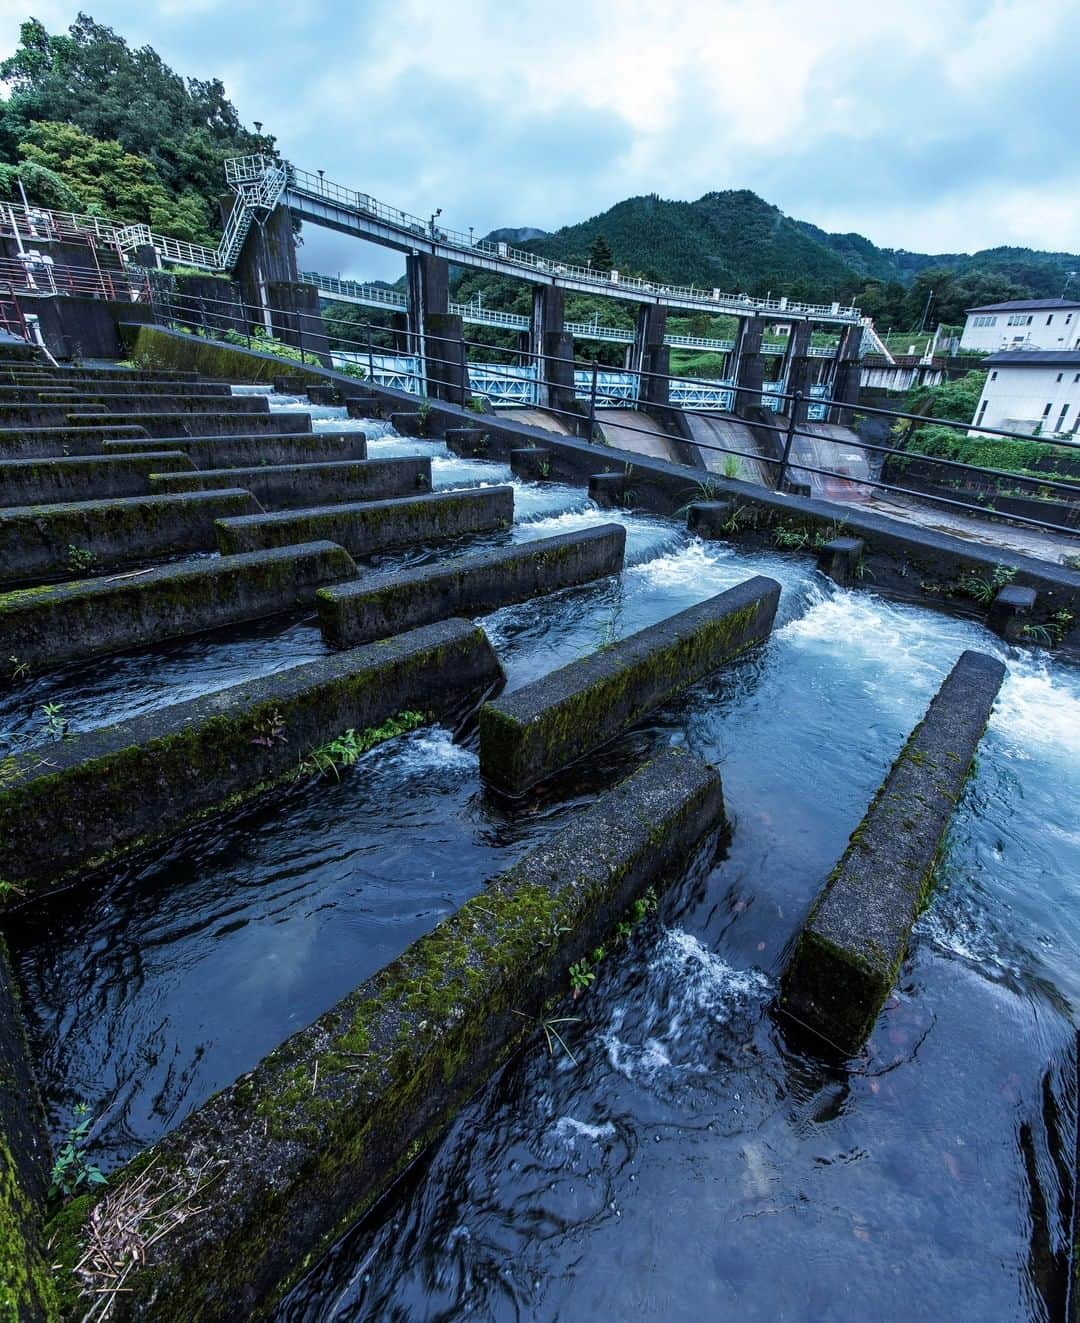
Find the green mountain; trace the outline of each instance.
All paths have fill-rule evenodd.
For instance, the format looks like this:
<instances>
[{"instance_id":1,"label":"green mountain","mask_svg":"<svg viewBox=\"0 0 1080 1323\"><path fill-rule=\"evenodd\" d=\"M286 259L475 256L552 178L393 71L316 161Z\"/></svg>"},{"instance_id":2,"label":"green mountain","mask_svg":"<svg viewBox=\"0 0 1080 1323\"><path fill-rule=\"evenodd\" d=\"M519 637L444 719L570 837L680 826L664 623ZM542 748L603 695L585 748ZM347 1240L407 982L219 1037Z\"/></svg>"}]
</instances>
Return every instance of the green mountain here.
<instances>
[{"instance_id":1,"label":"green mountain","mask_svg":"<svg viewBox=\"0 0 1080 1323\"><path fill-rule=\"evenodd\" d=\"M1059 296L1071 270L1080 270L1080 255L1004 247L968 254L924 254L880 247L857 233L835 234L787 216L749 190L710 192L694 202L665 200L654 194L626 199L599 215L523 244L537 254L584 264L601 239L608 247L617 270L653 279L760 296L770 293L813 302L853 301L880 322L901 326L917 326L929 302L930 320L956 323L971 304L1015 298Z\"/></svg>"}]
</instances>

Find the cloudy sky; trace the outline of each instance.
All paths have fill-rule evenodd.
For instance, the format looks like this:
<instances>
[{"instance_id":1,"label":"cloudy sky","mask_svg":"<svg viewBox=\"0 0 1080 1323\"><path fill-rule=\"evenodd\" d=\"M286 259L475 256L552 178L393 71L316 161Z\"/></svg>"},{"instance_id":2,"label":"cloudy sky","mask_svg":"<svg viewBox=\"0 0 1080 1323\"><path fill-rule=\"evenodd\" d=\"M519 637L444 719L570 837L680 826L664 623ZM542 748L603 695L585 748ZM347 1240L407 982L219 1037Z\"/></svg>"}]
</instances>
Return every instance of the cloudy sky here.
<instances>
[{"instance_id":1,"label":"cloudy sky","mask_svg":"<svg viewBox=\"0 0 1080 1323\"><path fill-rule=\"evenodd\" d=\"M623 197L645 191L688 200L715 189L751 188L791 215L833 230L855 230L884 245L927 251L967 251L1000 244L1080 250L1080 0L935 0L886 5L851 0L376 0L83 0L84 8L135 44L150 43L182 74L221 77L246 122L262 120L289 160L421 215L441 205L446 223L483 232L500 225L559 226L599 212ZM0 50L14 48L19 22L31 12L53 30L66 26L80 6L57 0L0 0ZM369 247L339 237L310 235L308 255L322 270L382 275Z\"/></svg>"}]
</instances>

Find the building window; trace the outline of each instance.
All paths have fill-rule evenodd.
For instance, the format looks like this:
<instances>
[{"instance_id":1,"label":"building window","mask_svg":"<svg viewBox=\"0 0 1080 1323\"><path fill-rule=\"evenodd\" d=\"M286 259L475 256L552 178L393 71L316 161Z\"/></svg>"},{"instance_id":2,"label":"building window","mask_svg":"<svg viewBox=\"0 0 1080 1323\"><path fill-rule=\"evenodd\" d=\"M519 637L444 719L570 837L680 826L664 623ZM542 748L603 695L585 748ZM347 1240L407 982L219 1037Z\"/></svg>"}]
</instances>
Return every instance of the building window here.
<instances>
[{"instance_id":1,"label":"building window","mask_svg":"<svg viewBox=\"0 0 1080 1323\"><path fill-rule=\"evenodd\" d=\"M1064 431L1066 419L1070 406L1067 402L1062 408L1055 430L1059 432Z\"/></svg>"},{"instance_id":2,"label":"building window","mask_svg":"<svg viewBox=\"0 0 1080 1323\"><path fill-rule=\"evenodd\" d=\"M1009 316L1007 325L1012 326L1026 326L1031 325L1033 318L1031 314L1014 314Z\"/></svg>"},{"instance_id":3,"label":"building window","mask_svg":"<svg viewBox=\"0 0 1080 1323\"><path fill-rule=\"evenodd\" d=\"M977 427L981 424L987 408L988 401L984 398L980 405L977 417L975 421L975 426Z\"/></svg>"},{"instance_id":4,"label":"building window","mask_svg":"<svg viewBox=\"0 0 1080 1323\"><path fill-rule=\"evenodd\" d=\"M993 381L997 379L998 374L997 370L993 370L990 375L990 381ZM1080 378L1080 374L1078 374L1078 378Z\"/></svg>"},{"instance_id":5,"label":"building window","mask_svg":"<svg viewBox=\"0 0 1080 1323\"><path fill-rule=\"evenodd\" d=\"M1068 325L1071 323L1073 313L1067 313L1065 320L1065 324Z\"/></svg>"},{"instance_id":6,"label":"building window","mask_svg":"<svg viewBox=\"0 0 1080 1323\"><path fill-rule=\"evenodd\" d=\"M1063 378L1063 373L1058 373L1056 379L1058 383L1062 382Z\"/></svg>"},{"instance_id":7,"label":"building window","mask_svg":"<svg viewBox=\"0 0 1080 1323\"><path fill-rule=\"evenodd\" d=\"M1045 405L1042 416L1044 419L1048 417L1050 413L1052 406L1052 402L1049 402Z\"/></svg>"},{"instance_id":8,"label":"building window","mask_svg":"<svg viewBox=\"0 0 1080 1323\"><path fill-rule=\"evenodd\" d=\"M996 316L986 315L978 315L973 318L973 326L978 328L985 327L990 327L996 325L997 320Z\"/></svg>"},{"instance_id":9,"label":"building window","mask_svg":"<svg viewBox=\"0 0 1080 1323\"><path fill-rule=\"evenodd\" d=\"M1048 326L1052 324L1053 318L1053 314L1049 314L1047 318L1046 325Z\"/></svg>"}]
</instances>

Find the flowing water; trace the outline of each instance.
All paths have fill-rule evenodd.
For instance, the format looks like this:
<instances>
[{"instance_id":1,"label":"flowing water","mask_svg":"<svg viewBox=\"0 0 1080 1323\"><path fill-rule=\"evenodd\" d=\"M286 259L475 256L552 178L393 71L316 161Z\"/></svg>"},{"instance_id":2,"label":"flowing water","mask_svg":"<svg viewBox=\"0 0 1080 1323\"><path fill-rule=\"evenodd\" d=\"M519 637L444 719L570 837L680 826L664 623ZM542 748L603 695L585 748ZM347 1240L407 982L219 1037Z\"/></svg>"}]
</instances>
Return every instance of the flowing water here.
<instances>
[{"instance_id":1,"label":"flowing water","mask_svg":"<svg viewBox=\"0 0 1080 1323\"><path fill-rule=\"evenodd\" d=\"M977 623L840 589L818 575L808 557L750 554L691 538L672 520L596 510L577 488L517 482L503 465L451 457L441 443L403 439L329 408L311 410L316 428L364 430L371 455L430 453L435 487L513 481L517 518L512 532L453 546L448 554L618 520L627 526L627 567L622 577L495 612L483 621L515 687L760 572L783 585L777 628L767 646L687 691L525 814L509 815L481 792L474 750L433 727L376 748L343 778L203 830L18 924L10 935L52 1127L60 1135L81 1098L95 1110L94 1153L107 1168L130 1157L395 955L651 751L678 742L721 768L733 831L720 857L677 885L585 996L560 1010L568 1053L536 1040L476 1096L412 1172L293 1293L279 1311L284 1320L584 1319L1051 1319L1060 1306L1068 1232L1069 1152L1075 1132L1075 1009L1080 999L1080 673L1037 652L1007 649ZM1004 657L1010 670L953 827L933 900L917 926L908 961L864 1055L841 1070L790 1044L768 1011L787 950L808 907L902 743L961 651L972 646ZM2 701L0 728L13 748L42 738L42 703L60 703L73 728L95 726L323 654L319 631L310 620L224 631L47 675ZM418 547L379 564L416 564L448 551Z\"/></svg>"}]
</instances>

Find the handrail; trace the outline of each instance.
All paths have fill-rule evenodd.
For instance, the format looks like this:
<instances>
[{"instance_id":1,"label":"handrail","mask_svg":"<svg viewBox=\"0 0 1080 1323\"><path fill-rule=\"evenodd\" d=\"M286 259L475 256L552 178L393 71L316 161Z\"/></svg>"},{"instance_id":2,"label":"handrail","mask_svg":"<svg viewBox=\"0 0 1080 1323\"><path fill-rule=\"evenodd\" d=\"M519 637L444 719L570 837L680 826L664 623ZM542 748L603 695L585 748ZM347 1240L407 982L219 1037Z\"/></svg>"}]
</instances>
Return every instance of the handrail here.
<instances>
[{"instance_id":1,"label":"handrail","mask_svg":"<svg viewBox=\"0 0 1080 1323\"><path fill-rule=\"evenodd\" d=\"M820 443L822 436L799 425L796 417L812 400L779 388L782 383L766 383L763 390L699 378L686 378L646 371L627 374L596 372L597 387L594 401L621 402L605 380L605 375L630 377L636 380L666 380L670 385L689 388L696 385L727 392L734 398L746 397L787 410L787 422L770 423L758 418L753 424L756 429L788 438L802 435ZM870 455L917 462L949 474L971 475L996 487L998 495L1005 484L1008 491L1060 494L1075 503L1080 503L1080 483L983 467L868 442L852 434L841 443ZM1078 529L1026 515L993 510L979 504L920 491L860 475L819 468L795 458L784 462L762 455L752 455L755 460L775 466L781 474L787 467L840 479L854 484L897 493L986 517L991 516L1076 537ZM393 379L413 394L426 392L428 366L441 364L456 373L467 373L471 362L463 356L470 348L489 353L492 346L462 341L462 358L450 361L425 352L422 361L417 355L396 355L403 365ZM828 414L832 410L880 416L920 424L935 424L966 434L973 431L969 424L833 400L827 395L812 402ZM564 359L548 354L519 351L517 356L529 360L529 367L516 369L523 388L534 384L523 377L526 372L532 377L541 363L555 361L592 377L594 364L587 360ZM979 428L979 434L1036 443L1052 458L1071 450L1080 458L1080 445L991 428ZM188 303L198 308L208 303L227 304L235 315L236 305L224 300L203 299L189 300L186 296L166 295L156 308L159 319L178 315L172 305ZM370 333L386 329L366 322L357 328L368 330L367 340L339 341L356 347L359 362L374 366L375 353ZM738 455L744 453L726 445L695 441L700 449ZM548 405L544 408L582 424L582 414ZM304 317L286 311L284 315L294 317L301 342L300 354L306 358L302 345ZM499 398L494 390L475 389L470 382L464 389L491 398ZM210 338L222 338L204 320L204 333ZM686 437L662 431L671 441L684 442ZM499 364L486 364L489 373L499 376ZM512 380L513 366L504 364L503 374ZM249 347L257 347L258 340L247 336ZM321 326L321 319L315 314L309 320ZM346 354L348 350L328 350L329 354ZM634 431L631 423L621 425ZM772 398L763 401L763 392Z\"/></svg>"},{"instance_id":2,"label":"handrail","mask_svg":"<svg viewBox=\"0 0 1080 1323\"><path fill-rule=\"evenodd\" d=\"M854 305L842 309L837 301L829 305L804 303L784 298L755 298L747 294L724 293L717 288L708 293L693 285L683 286L622 275L616 270L603 272L531 253L504 243L474 238L473 234L435 224L437 213L427 220L381 202L371 196L287 163L288 190L298 195L329 202L345 210L383 222L413 243L418 239L456 249L461 255L478 255L554 277L566 277L602 290L633 290L659 302L665 297L715 310L719 307L745 313L768 313L844 323L861 323L862 315ZM257 155L226 160L226 179L235 189L247 186L277 167L268 157Z\"/></svg>"}]
</instances>

